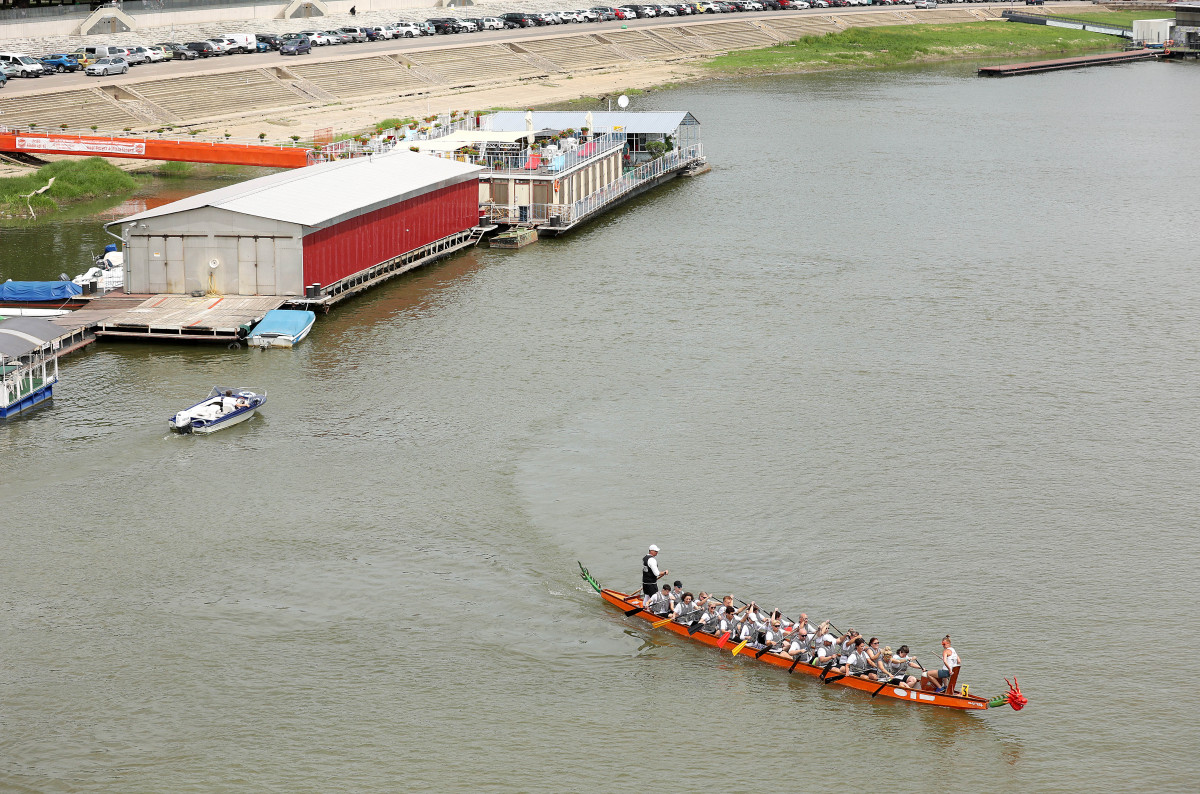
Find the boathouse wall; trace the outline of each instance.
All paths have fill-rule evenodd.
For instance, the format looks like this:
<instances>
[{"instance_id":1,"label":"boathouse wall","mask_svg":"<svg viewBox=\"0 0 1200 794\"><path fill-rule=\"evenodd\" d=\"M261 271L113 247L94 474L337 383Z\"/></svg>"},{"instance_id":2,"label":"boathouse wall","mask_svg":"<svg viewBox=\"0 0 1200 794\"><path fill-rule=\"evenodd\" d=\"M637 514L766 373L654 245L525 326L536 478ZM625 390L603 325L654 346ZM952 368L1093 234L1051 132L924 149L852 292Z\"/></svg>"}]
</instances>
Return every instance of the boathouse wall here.
<instances>
[{"instance_id":1,"label":"boathouse wall","mask_svg":"<svg viewBox=\"0 0 1200 794\"><path fill-rule=\"evenodd\" d=\"M303 238L304 279L306 284L317 283L327 285L441 239L471 228L478 223L479 182L474 179L443 187L417 197L349 219L330 227L311 232Z\"/></svg>"}]
</instances>

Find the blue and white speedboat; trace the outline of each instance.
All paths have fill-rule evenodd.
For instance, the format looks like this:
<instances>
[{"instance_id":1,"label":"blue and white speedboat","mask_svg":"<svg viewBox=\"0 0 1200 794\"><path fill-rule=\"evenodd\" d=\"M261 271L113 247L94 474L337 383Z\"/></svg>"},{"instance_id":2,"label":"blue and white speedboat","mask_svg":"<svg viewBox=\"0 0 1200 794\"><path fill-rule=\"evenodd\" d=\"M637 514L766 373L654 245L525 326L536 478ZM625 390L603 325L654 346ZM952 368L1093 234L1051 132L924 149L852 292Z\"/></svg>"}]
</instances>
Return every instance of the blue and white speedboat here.
<instances>
[{"instance_id":1,"label":"blue and white speedboat","mask_svg":"<svg viewBox=\"0 0 1200 794\"><path fill-rule=\"evenodd\" d=\"M250 418L266 401L266 393L258 393L242 388L230 388L218 386L213 388L207 398L187 409L179 412L169 419L169 428L182 433L208 434L243 422Z\"/></svg>"},{"instance_id":2,"label":"blue and white speedboat","mask_svg":"<svg viewBox=\"0 0 1200 794\"><path fill-rule=\"evenodd\" d=\"M263 318L249 333L249 344L265 349L269 347L292 347L306 337L315 323L316 315L312 311L275 309L268 311Z\"/></svg>"}]
</instances>

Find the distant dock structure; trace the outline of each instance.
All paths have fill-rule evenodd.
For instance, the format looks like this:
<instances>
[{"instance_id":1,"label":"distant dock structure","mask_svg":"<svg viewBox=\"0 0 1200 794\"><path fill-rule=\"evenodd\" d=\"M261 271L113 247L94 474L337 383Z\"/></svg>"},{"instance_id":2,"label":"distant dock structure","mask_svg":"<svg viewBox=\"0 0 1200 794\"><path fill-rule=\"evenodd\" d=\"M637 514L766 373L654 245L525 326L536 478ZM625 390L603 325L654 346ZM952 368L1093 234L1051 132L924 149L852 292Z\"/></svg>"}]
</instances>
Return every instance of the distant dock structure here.
<instances>
[{"instance_id":1,"label":"distant dock structure","mask_svg":"<svg viewBox=\"0 0 1200 794\"><path fill-rule=\"evenodd\" d=\"M55 320L74 332L106 337L243 345L250 328L270 310L286 307L326 313L332 306L400 274L477 244L486 235L506 226L517 245L542 236L562 234L669 179L707 171L697 120L690 112L525 112L448 115L420 132L387 130L367 139L334 142L314 152L312 164L199 194L106 224L123 243L124 290L91 299L83 310Z\"/></svg>"}]
</instances>

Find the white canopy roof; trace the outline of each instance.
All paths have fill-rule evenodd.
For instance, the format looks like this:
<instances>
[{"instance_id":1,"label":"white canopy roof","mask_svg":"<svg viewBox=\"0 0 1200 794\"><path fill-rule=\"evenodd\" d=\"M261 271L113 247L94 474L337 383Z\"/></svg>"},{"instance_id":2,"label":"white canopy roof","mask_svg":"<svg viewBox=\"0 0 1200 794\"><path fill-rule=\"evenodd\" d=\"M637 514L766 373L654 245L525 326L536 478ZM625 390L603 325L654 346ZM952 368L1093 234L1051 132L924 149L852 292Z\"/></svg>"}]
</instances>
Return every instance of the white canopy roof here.
<instances>
[{"instance_id":1,"label":"white canopy roof","mask_svg":"<svg viewBox=\"0 0 1200 794\"><path fill-rule=\"evenodd\" d=\"M592 111L591 132L596 133L608 133L619 127L625 133L673 134L679 126L698 125L699 121L688 111L631 112ZM546 129L561 130L571 128L577 130L586 125L587 111L532 111L533 125L536 130ZM483 126L494 131L526 131L526 111L500 111L484 117Z\"/></svg>"},{"instance_id":2,"label":"white canopy roof","mask_svg":"<svg viewBox=\"0 0 1200 794\"><path fill-rule=\"evenodd\" d=\"M443 137L417 143L421 151L435 151L448 152L477 143L496 142L512 143L523 139L528 133L523 130L519 132L513 131L460 130L450 133Z\"/></svg>"},{"instance_id":3,"label":"white canopy roof","mask_svg":"<svg viewBox=\"0 0 1200 794\"><path fill-rule=\"evenodd\" d=\"M123 219L121 224L206 207L212 207L242 214L298 224L313 229L325 228L347 219L444 187L475 178L481 167L404 151L395 151L384 154L335 161L277 173L176 201Z\"/></svg>"}]
</instances>

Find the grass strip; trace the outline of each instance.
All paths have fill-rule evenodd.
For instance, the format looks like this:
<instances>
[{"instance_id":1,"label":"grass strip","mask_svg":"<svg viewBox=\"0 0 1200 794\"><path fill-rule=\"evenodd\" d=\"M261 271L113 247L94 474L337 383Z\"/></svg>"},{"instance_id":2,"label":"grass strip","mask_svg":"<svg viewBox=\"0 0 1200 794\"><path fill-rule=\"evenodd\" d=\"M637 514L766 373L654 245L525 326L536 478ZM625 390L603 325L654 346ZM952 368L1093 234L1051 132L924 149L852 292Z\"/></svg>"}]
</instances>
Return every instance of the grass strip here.
<instances>
[{"instance_id":1,"label":"grass strip","mask_svg":"<svg viewBox=\"0 0 1200 794\"><path fill-rule=\"evenodd\" d=\"M1160 19L1173 18L1173 12L1158 10L1160 11L1121 11L1099 12L1087 12L1076 14L1048 14L1047 18L1062 18L1066 19L1092 21L1100 23L1107 23L1131 29L1133 21L1145 19Z\"/></svg>"},{"instance_id":2,"label":"grass strip","mask_svg":"<svg viewBox=\"0 0 1200 794\"><path fill-rule=\"evenodd\" d=\"M963 59L1069 53L1119 48L1125 40L1104 34L1037 25L991 21L966 23L909 25L853 28L839 32L804 37L792 42L760 49L733 52L711 59L705 66L719 72L743 74L812 71L836 68L888 67L911 63Z\"/></svg>"},{"instance_id":3,"label":"grass strip","mask_svg":"<svg viewBox=\"0 0 1200 794\"><path fill-rule=\"evenodd\" d=\"M138 184L135 178L100 157L90 157L82 160L65 160L47 164L32 174L0 179L0 215L13 216L28 214L30 204L38 214L58 209L60 203L80 201L131 192ZM47 185L53 176L54 184L44 193L26 200L25 196Z\"/></svg>"}]
</instances>

